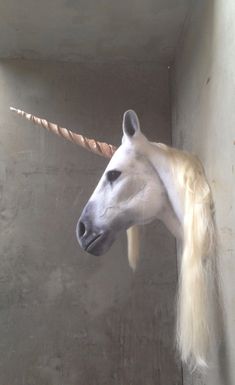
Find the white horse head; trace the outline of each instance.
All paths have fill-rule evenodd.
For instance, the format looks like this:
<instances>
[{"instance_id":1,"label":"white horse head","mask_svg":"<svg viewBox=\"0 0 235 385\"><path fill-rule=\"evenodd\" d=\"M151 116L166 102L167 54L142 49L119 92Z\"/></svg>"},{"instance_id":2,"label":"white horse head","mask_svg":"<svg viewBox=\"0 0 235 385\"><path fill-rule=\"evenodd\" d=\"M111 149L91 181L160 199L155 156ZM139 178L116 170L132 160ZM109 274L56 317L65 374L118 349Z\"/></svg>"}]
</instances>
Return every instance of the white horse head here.
<instances>
[{"instance_id":1,"label":"white horse head","mask_svg":"<svg viewBox=\"0 0 235 385\"><path fill-rule=\"evenodd\" d=\"M91 197L85 207L77 225L77 238L82 248L88 252L95 255L100 255L107 251L115 239L117 234L121 230L126 230L131 226L138 224L145 224L150 222L157 218L162 218L165 210L169 203L166 191L160 179L158 174L145 154L147 142L146 138L141 132L138 118L134 111L130 110L124 114L123 123L123 137L121 145L114 154Z\"/></svg>"}]
</instances>

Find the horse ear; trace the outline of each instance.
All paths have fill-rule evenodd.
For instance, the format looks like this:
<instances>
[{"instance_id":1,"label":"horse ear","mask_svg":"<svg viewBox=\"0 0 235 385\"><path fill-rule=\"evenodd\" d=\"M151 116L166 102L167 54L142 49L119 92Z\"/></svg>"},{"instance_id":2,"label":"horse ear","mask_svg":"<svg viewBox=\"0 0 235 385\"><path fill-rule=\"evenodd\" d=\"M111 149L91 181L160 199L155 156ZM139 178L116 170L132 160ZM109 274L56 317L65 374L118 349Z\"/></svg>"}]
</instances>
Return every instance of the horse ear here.
<instances>
[{"instance_id":1,"label":"horse ear","mask_svg":"<svg viewBox=\"0 0 235 385\"><path fill-rule=\"evenodd\" d=\"M140 131L140 126L138 117L134 110L129 110L125 112L123 118L123 133L129 137L133 137L136 133Z\"/></svg>"}]
</instances>

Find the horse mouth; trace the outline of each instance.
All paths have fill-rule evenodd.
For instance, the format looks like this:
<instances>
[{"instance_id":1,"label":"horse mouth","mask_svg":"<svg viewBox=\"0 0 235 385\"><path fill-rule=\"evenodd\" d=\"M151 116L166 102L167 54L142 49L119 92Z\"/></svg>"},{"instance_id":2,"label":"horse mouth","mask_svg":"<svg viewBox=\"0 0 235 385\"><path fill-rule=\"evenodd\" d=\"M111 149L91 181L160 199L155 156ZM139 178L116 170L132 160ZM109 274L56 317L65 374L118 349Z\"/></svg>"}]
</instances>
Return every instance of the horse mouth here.
<instances>
[{"instance_id":1,"label":"horse mouth","mask_svg":"<svg viewBox=\"0 0 235 385\"><path fill-rule=\"evenodd\" d=\"M86 245L85 250L85 251L92 254L96 254L96 250L98 251L97 249L100 244L100 240L101 242L103 237L104 239L104 234L102 233L97 235Z\"/></svg>"},{"instance_id":2,"label":"horse mouth","mask_svg":"<svg viewBox=\"0 0 235 385\"><path fill-rule=\"evenodd\" d=\"M81 245L84 250L88 253L95 256L100 256L105 254L109 249L113 242L115 238L109 231L105 231L96 235L91 239L85 244Z\"/></svg>"}]
</instances>

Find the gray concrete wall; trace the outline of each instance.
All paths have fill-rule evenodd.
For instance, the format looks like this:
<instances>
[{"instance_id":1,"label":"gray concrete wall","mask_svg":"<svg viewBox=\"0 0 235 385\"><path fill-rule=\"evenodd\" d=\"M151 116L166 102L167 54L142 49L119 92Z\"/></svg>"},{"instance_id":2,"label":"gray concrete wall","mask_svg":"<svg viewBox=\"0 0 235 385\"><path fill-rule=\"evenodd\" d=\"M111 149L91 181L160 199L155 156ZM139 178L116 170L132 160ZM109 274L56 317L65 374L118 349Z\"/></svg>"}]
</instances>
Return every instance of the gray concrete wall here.
<instances>
[{"instance_id":1,"label":"gray concrete wall","mask_svg":"<svg viewBox=\"0 0 235 385\"><path fill-rule=\"evenodd\" d=\"M0 385L144 385L164 385L181 384L181 373L174 349L174 306L176 287L176 271L175 242L163 226L158 223L144 228L142 235L142 259L136 275L132 273L127 263L125 234L121 235L108 254L99 258L86 255L80 250L75 238L75 226L82 208L96 184L105 166L106 161L56 137L10 113L9 106L13 105L90 136L118 144L121 138L121 119L125 109L134 108L139 114L144 130L151 139L170 143L171 137L167 70L150 64L88 65L13 60L0 62L0 165L1 221L0 242L1 246L0 267Z\"/></svg>"},{"instance_id":2,"label":"gray concrete wall","mask_svg":"<svg viewBox=\"0 0 235 385\"><path fill-rule=\"evenodd\" d=\"M203 162L213 191L216 209L216 215L220 240L219 258L223 289L223 298L225 310L225 324L223 342L220 346L218 357L214 351L211 357L213 363L205 380L200 380L196 375L190 376L185 376L185 384L192 384L231 385L235 383L235 287L234 283L235 271L235 210L234 206L235 196L235 75L235 4L234 0L202 0L194 2L190 17L186 24L178 50L173 77L174 88L173 109L173 132L174 144L178 147L186 149L197 154Z\"/></svg>"}]
</instances>

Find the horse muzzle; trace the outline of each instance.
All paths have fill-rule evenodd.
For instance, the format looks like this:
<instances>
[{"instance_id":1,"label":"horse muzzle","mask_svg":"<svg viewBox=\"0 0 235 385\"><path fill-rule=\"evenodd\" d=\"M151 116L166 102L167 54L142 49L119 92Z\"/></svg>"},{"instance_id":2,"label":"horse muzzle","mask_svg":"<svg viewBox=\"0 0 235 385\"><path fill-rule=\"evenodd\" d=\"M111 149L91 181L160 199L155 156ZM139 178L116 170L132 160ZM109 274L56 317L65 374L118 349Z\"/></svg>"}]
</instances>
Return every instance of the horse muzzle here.
<instances>
[{"instance_id":1,"label":"horse muzzle","mask_svg":"<svg viewBox=\"0 0 235 385\"><path fill-rule=\"evenodd\" d=\"M93 255L99 256L104 254L110 247L114 240L114 238L109 230L99 229L94 226L91 221L86 215L82 215L79 220L77 224L76 231L76 235L78 242L82 248L84 250L89 253Z\"/></svg>"}]
</instances>

